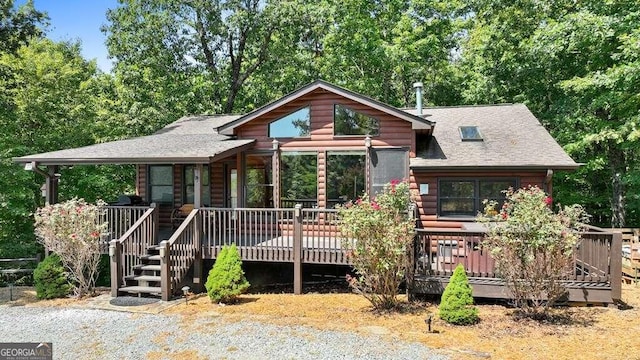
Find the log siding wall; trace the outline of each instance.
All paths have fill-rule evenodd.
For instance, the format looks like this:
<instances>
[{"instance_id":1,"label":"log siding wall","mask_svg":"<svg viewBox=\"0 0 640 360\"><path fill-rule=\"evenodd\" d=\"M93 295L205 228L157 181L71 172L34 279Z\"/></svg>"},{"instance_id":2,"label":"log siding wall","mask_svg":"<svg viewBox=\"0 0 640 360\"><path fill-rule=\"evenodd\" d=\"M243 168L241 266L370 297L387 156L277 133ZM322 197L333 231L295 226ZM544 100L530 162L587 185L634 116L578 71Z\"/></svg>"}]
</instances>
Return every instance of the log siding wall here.
<instances>
[{"instance_id":1,"label":"log siding wall","mask_svg":"<svg viewBox=\"0 0 640 360\"><path fill-rule=\"evenodd\" d=\"M327 197L326 180L327 152L339 150L344 151L365 151L364 136L334 136L334 104L342 104L353 110L378 119L379 123L379 135L372 137L372 147L404 147L412 149L410 154L414 154L415 141L411 123L394 117L382 112L337 95L321 91L317 91L300 98L275 110L236 129L236 133L239 138L251 138L256 139L255 150L272 150L272 138L268 137L268 128L270 123L299 109L308 106L310 107L310 136L301 138L278 138L280 151L310 151L317 152L318 176L318 204L321 208L326 206Z\"/></svg>"},{"instance_id":2,"label":"log siding wall","mask_svg":"<svg viewBox=\"0 0 640 360\"><path fill-rule=\"evenodd\" d=\"M411 187L417 195L419 188L419 184L429 184L429 195L418 195L416 199L416 203L419 210L419 218L421 226L425 228L435 227L444 228L461 228L463 220L447 219L440 218L437 213L438 180L441 178L468 178L475 179L484 178L488 179L495 178L517 178L520 187L525 187L529 185L537 186L545 190L551 194L551 188L545 184L546 172L501 171L470 172L422 171L412 170L410 175Z\"/></svg>"}]
</instances>

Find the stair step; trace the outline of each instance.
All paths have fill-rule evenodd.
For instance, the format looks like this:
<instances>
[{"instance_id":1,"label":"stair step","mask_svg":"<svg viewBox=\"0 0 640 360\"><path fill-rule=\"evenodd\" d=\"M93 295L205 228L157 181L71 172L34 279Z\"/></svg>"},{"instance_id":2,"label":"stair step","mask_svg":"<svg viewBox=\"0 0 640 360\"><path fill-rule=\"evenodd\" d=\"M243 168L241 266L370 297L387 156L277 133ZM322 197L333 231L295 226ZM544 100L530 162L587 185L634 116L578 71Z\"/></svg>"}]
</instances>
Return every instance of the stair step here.
<instances>
[{"instance_id":1,"label":"stair step","mask_svg":"<svg viewBox=\"0 0 640 360\"><path fill-rule=\"evenodd\" d=\"M161 280L161 276L143 275L139 276L135 276L134 275L133 280L139 281L156 282L160 282Z\"/></svg>"},{"instance_id":2,"label":"stair step","mask_svg":"<svg viewBox=\"0 0 640 360\"><path fill-rule=\"evenodd\" d=\"M158 261L162 260L162 257L159 255L143 255L139 257L141 258L139 259L144 259L154 261Z\"/></svg>"},{"instance_id":3,"label":"stair step","mask_svg":"<svg viewBox=\"0 0 640 360\"><path fill-rule=\"evenodd\" d=\"M160 287L137 286L136 286L126 286L128 287L123 287L119 289L119 291L131 293L142 294L140 293L151 294L161 294L162 291Z\"/></svg>"},{"instance_id":4,"label":"stair step","mask_svg":"<svg viewBox=\"0 0 640 360\"><path fill-rule=\"evenodd\" d=\"M134 269L146 270L153 271L161 271L161 265L136 265L135 267L134 265Z\"/></svg>"}]
</instances>

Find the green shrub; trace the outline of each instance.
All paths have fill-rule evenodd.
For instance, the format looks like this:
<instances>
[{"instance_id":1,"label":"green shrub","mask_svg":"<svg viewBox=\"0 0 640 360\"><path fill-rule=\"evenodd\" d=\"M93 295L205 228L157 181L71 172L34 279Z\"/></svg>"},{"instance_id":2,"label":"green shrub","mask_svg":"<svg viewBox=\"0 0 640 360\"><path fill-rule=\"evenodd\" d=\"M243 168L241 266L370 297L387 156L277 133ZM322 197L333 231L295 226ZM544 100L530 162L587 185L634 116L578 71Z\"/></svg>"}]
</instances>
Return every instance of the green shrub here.
<instances>
[{"instance_id":1,"label":"green shrub","mask_svg":"<svg viewBox=\"0 0 640 360\"><path fill-rule=\"evenodd\" d=\"M245 277L242 268L242 262L235 244L230 246L224 246L219 254L213 267L209 273L205 286L207 290L208 295L212 302L219 302L226 303L234 301L238 296L246 291L250 285Z\"/></svg>"},{"instance_id":2,"label":"green shrub","mask_svg":"<svg viewBox=\"0 0 640 360\"><path fill-rule=\"evenodd\" d=\"M364 296L378 310L391 309L397 307L400 284L404 280L409 262L408 251L413 244L415 224L412 214L407 213L411 199L410 184L406 181L393 180L384 186L383 191L377 194L375 200L371 200L366 194L354 203L349 203L338 209L340 219L339 230L343 237L343 246L351 251L347 253L358 276L354 277L347 276L347 280L353 291Z\"/></svg>"},{"instance_id":3,"label":"green shrub","mask_svg":"<svg viewBox=\"0 0 640 360\"><path fill-rule=\"evenodd\" d=\"M533 318L545 317L549 309L568 292L562 280L567 276L570 276L575 268L574 249L581 241L581 233L584 229L589 217L582 207L578 205L558 207L555 213L552 208L552 199L540 188L533 186L516 190L510 189L505 192L506 200L500 208L496 201L485 201L485 213L478 217L478 221L485 223L489 229L482 243L485 248L489 250L496 263L496 270L500 277L504 279L507 290L512 296L516 306L520 308L519 314Z\"/></svg>"},{"instance_id":4,"label":"green shrub","mask_svg":"<svg viewBox=\"0 0 640 360\"><path fill-rule=\"evenodd\" d=\"M52 254L39 263L35 270L33 275L37 296L40 299L50 299L64 297L68 295L72 289L72 287L68 280L68 275L63 266L59 256Z\"/></svg>"},{"instance_id":5,"label":"green shrub","mask_svg":"<svg viewBox=\"0 0 640 360\"><path fill-rule=\"evenodd\" d=\"M477 308L473 304L472 289L469 283L463 266L460 263L456 268L442 296L439 311L440 318L449 323L457 325L465 325L474 324L479 321L478 312Z\"/></svg>"}]
</instances>

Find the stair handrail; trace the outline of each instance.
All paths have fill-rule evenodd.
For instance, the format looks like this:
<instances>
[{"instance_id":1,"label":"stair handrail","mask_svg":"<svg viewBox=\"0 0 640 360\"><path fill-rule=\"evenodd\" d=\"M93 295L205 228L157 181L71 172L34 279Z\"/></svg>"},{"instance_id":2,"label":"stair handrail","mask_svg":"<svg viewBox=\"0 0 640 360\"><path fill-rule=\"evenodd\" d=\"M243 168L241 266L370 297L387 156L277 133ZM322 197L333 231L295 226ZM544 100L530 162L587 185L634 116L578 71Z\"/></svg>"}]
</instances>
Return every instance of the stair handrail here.
<instances>
[{"instance_id":1,"label":"stair handrail","mask_svg":"<svg viewBox=\"0 0 640 360\"><path fill-rule=\"evenodd\" d=\"M149 245L155 244L158 226L158 221L157 216L158 208L153 202L149 208L120 238L111 240L109 244L110 267L111 273L111 293L113 297L116 297L123 281L125 275L125 270L132 271L134 265L137 265L136 262L140 262L139 258ZM133 240L144 225L148 225L148 236L137 236L142 240L138 246L131 246L132 253L128 254L133 259L125 259L126 253L122 251L124 246L133 241Z\"/></svg>"},{"instance_id":2,"label":"stair handrail","mask_svg":"<svg viewBox=\"0 0 640 360\"><path fill-rule=\"evenodd\" d=\"M161 269L161 288L162 300L166 301L170 300L172 292L186 274L193 261L200 250L200 229L198 225L198 219L199 209L192 210L186 218L168 240L165 240L160 243ZM185 242L186 248L181 250L187 253L187 257L183 259L178 256L176 260L180 262L179 266L173 266L171 258L171 254L172 250L179 250L177 247L188 235L189 228L193 234L191 242Z\"/></svg>"}]
</instances>

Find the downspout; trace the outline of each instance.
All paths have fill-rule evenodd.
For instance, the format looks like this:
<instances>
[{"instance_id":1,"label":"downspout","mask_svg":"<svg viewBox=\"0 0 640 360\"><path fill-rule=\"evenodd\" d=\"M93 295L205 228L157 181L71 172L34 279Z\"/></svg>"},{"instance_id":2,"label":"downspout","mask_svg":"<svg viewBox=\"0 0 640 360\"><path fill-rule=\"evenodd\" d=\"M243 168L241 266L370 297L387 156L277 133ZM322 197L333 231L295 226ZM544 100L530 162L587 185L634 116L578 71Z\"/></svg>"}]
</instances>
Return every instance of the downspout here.
<instances>
[{"instance_id":1,"label":"downspout","mask_svg":"<svg viewBox=\"0 0 640 360\"><path fill-rule=\"evenodd\" d=\"M550 196L552 196L552 178L554 173L552 169L548 169L545 177L544 188L543 190Z\"/></svg>"},{"instance_id":2,"label":"downspout","mask_svg":"<svg viewBox=\"0 0 640 360\"><path fill-rule=\"evenodd\" d=\"M44 177L45 179L45 204L53 204L57 203L57 183L58 174L56 174L57 168L53 166L48 167L49 171L45 172L38 167L38 163L34 161L35 162L25 163L25 170L34 172Z\"/></svg>"}]
</instances>

